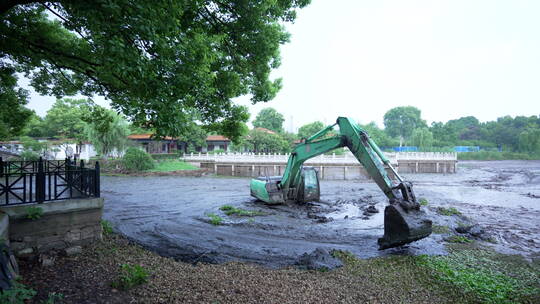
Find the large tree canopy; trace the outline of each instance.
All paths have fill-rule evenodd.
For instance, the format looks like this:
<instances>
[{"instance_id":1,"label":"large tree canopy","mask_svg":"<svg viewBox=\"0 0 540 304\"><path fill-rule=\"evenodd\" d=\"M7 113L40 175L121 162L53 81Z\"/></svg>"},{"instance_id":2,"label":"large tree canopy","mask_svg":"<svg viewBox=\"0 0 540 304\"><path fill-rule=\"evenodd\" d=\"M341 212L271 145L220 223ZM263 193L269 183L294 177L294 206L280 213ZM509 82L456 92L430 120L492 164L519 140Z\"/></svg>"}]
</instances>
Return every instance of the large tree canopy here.
<instances>
[{"instance_id":1,"label":"large tree canopy","mask_svg":"<svg viewBox=\"0 0 540 304\"><path fill-rule=\"evenodd\" d=\"M4 67L0 61L0 140L7 139L21 134L27 122L31 119L33 112L23 106L27 103L27 91L20 88L16 88L17 78L15 77L13 69Z\"/></svg>"},{"instance_id":2,"label":"large tree canopy","mask_svg":"<svg viewBox=\"0 0 540 304\"><path fill-rule=\"evenodd\" d=\"M421 119L421 112L418 108L411 106L404 106L400 107L393 108L386 112L384 116L384 122L385 128L388 134L400 138L400 147L402 144L404 139L409 138L412 134L412 133L416 128L425 127L426 125L425 121Z\"/></svg>"},{"instance_id":3,"label":"large tree canopy","mask_svg":"<svg viewBox=\"0 0 540 304\"><path fill-rule=\"evenodd\" d=\"M323 129L324 129L325 125L321 122L320 121L316 121L302 126L298 129L298 136L301 138L306 138L306 139L310 137Z\"/></svg>"},{"instance_id":4,"label":"large tree canopy","mask_svg":"<svg viewBox=\"0 0 540 304\"><path fill-rule=\"evenodd\" d=\"M185 132L184 126L196 116L203 125L221 129L222 133L232 138L238 136L237 127L248 119L244 108L239 108L230 100L235 97L251 93L253 103L272 99L281 86L280 79L269 80L270 71L280 65L279 46L287 41L289 37L281 23L295 20L295 10L308 4L310 0L261 0L257 1L235 0L176 0L131 1L127 0L59 1L4 0L0 5L0 63L3 68L15 68L31 79L32 86L41 94L52 94L58 97L79 93L90 96L97 94L110 98L112 106L138 123L155 129L158 135L178 136Z\"/></svg>"},{"instance_id":5,"label":"large tree canopy","mask_svg":"<svg viewBox=\"0 0 540 304\"><path fill-rule=\"evenodd\" d=\"M284 118L282 114L278 112L273 108L269 107L261 110L257 115L253 122L253 126L257 128L258 127L265 128L277 132L283 132L283 126Z\"/></svg>"}]
</instances>

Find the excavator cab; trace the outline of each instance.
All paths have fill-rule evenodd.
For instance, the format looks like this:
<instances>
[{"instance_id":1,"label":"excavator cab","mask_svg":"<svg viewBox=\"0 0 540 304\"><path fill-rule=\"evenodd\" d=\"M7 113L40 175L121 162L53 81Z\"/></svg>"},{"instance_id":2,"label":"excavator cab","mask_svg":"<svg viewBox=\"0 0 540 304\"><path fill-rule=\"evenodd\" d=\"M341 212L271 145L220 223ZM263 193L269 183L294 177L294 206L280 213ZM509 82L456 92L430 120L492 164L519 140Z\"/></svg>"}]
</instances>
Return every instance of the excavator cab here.
<instances>
[{"instance_id":1,"label":"excavator cab","mask_svg":"<svg viewBox=\"0 0 540 304\"><path fill-rule=\"evenodd\" d=\"M351 119L344 117L339 117L334 125L329 126L306 139L295 147L290 156L283 175L279 177L260 177L251 181L251 195L269 204L277 204L292 201L304 203L311 201L318 201L320 196L319 181L317 171L311 167L303 166L304 161L338 148L347 147L363 166L374 181L390 200L385 209L384 224L384 236L378 240L380 250L403 245L422 239L430 235L432 231L432 221L426 218L426 213L421 209L412 189L412 184L403 180L392 166L389 160L363 129ZM339 134L331 136L336 132L330 133L337 124L339 128ZM397 182L391 180L386 170L390 170Z\"/></svg>"}]
</instances>

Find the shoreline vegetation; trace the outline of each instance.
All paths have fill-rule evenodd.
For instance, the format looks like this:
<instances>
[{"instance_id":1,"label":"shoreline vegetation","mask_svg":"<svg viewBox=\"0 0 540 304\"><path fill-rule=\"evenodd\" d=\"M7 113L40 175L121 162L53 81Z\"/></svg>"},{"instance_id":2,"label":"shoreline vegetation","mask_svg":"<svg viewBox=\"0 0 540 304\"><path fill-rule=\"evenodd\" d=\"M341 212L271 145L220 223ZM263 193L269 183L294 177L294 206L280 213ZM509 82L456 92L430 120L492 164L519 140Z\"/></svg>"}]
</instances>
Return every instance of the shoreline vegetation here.
<instances>
[{"instance_id":1,"label":"shoreline vegetation","mask_svg":"<svg viewBox=\"0 0 540 304\"><path fill-rule=\"evenodd\" d=\"M214 303L316 303L321 301L347 303L359 302L372 303L539 303L540 297L540 266L538 261L531 263L519 256L502 255L474 244L448 244L449 256L410 256L394 255L376 258L360 259L347 252L333 250L333 255L344 261L344 267L334 270L301 270L294 267L271 269L249 263L231 262L222 264L186 263L158 255L134 243L123 236L109 231L100 242L86 246L81 254L69 257L57 256L54 266L41 266L35 261L24 260L20 262L21 276L19 289L36 292L29 303L42 303L53 298L61 299L60 303Z\"/></svg>"}]
</instances>

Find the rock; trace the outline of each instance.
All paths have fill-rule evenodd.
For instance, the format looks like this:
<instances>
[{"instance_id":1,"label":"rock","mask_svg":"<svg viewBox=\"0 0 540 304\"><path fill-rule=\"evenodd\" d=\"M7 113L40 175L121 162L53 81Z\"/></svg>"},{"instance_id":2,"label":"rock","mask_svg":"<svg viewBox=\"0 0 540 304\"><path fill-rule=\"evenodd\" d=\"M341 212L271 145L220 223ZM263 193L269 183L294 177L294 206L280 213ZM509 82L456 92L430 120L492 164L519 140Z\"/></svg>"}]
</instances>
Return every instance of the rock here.
<instances>
[{"instance_id":1,"label":"rock","mask_svg":"<svg viewBox=\"0 0 540 304\"><path fill-rule=\"evenodd\" d=\"M378 213L380 211L373 205L371 205L367 208L366 208L365 212L372 214Z\"/></svg>"},{"instance_id":2,"label":"rock","mask_svg":"<svg viewBox=\"0 0 540 304\"><path fill-rule=\"evenodd\" d=\"M478 224L474 224L470 229L468 233L472 236L477 237L479 237L484 234L484 231Z\"/></svg>"},{"instance_id":3,"label":"rock","mask_svg":"<svg viewBox=\"0 0 540 304\"><path fill-rule=\"evenodd\" d=\"M347 215L345 215L344 219L348 219L350 217Z\"/></svg>"},{"instance_id":4,"label":"rock","mask_svg":"<svg viewBox=\"0 0 540 304\"><path fill-rule=\"evenodd\" d=\"M64 249L64 253L68 256L71 256L79 254L82 252L82 247L80 246L75 246L71 247Z\"/></svg>"},{"instance_id":5,"label":"rock","mask_svg":"<svg viewBox=\"0 0 540 304\"><path fill-rule=\"evenodd\" d=\"M51 266L54 265L55 259L55 257L54 256L44 255L46 254L41 254L39 257L39 261L42 266L45 267Z\"/></svg>"},{"instance_id":6,"label":"rock","mask_svg":"<svg viewBox=\"0 0 540 304\"><path fill-rule=\"evenodd\" d=\"M326 249L322 248L317 248L311 253L305 253L301 255L295 264L303 269L314 270L330 270L344 266L340 259L338 259L332 256Z\"/></svg>"}]
</instances>

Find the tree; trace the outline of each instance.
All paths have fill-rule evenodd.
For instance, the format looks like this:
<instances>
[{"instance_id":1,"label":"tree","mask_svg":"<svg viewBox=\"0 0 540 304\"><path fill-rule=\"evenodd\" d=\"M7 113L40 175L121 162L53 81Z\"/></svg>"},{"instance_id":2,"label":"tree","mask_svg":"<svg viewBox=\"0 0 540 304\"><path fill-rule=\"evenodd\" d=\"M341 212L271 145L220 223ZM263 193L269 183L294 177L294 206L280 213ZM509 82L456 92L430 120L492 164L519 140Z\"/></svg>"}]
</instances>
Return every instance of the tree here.
<instances>
[{"instance_id":1,"label":"tree","mask_svg":"<svg viewBox=\"0 0 540 304\"><path fill-rule=\"evenodd\" d=\"M46 132L43 118L42 118L33 112L24 128L23 133L25 136L34 137L44 137L46 136Z\"/></svg>"},{"instance_id":2,"label":"tree","mask_svg":"<svg viewBox=\"0 0 540 304\"><path fill-rule=\"evenodd\" d=\"M290 151L288 142L282 138L279 134L274 134L258 129L252 129L249 133L246 139L245 143L248 149L256 153L263 152L267 153L288 152Z\"/></svg>"},{"instance_id":3,"label":"tree","mask_svg":"<svg viewBox=\"0 0 540 304\"><path fill-rule=\"evenodd\" d=\"M427 127L422 127L416 129L412 132L411 139L412 144L421 148L425 148L430 147L433 145L433 135L429 130Z\"/></svg>"},{"instance_id":4,"label":"tree","mask_svg":"<svg viewBox=\"0 0 540 304\"><path fill-rule=\"evenodd\" d=\"M154 128L157 135L179 136L187 131L184 126L194 112L200 113L202 125L220 127L223 134L232 139L240 135L237 122L246 122L244 113L231 99L251 93L253 103L271 100L281 87L281 79L270 80L271 70L280 66L279 47L290 39L282 23L295 21L296 9L307 5L310 0L270 0L250 1L242 0L170 1L166 0L140 1L71 1L3 0L0 5L0 63L4 66L24 72L37 92L58 97L80 93L87 96L98 94L111 100L113 108L122 112L138 125ZM13 93L18 89L11 87Z\"/></svg>"},{"instance_id":5,"label":"tree","mask_svg":"<svg viewBox=\"0 0 540 304\"><path fill-rule=\"evenodd\" d=\"M84 120L88 117L92 117L92 108L94 105L91 101L83 99L66 99L58 99L48 111L43 122L45 134L50 137L53 137L65 140L73 140L79 144L87 139L85 131L86 124Z\"/></svg>"},{"instance_id":6,"label":"tree","mask_svg":"<svg viewBox=\"0 0 540 304\"><path fill-rule=\"evenodd\" d=\"M298 136L301 138L308 138L315 134L324 128L325 126L322 122L318 121L317 121L304 125L298 129Z\"/></svg>"},{"instance_id":7,"label":"tree","mask_svg":"<svg viewBox=\"0 0 540 304\"><path fill-rule=\"evenodd\" d=\"M421 112L418 108L411 106L403 106L394 108L386 112L384 116L384 123L386 132L391 136L395 137L399 137L400 142L400 146L402 146L404 140L410 137L414 129L421 127L425 127L426 123L421 118Z\"/></svg>"},{"instance_id":8,"label":"tree","mask_svg":"<svg viewBox=\"0 0 540 304\"><path fill-rule=\"evenodd\" d=\"M394 146L400 144L396 140L391 138L386 132L378 127L375 122L371 122L368 124L364 125L360 125L360 127L364 129L376 144L380 147L389 147Z\"/></svg>"},{"instance_id":9,"label":"tree","mask_svg":"<svg viewBox=\"0 0 540 304\"><path fill-rule=\"evenodd\" d=\"M34 112L24 107L27 102L28 91L20 88L16 88L17 79L15 75L15 69L6 67L2 61L0 61L0 140L4 139L8 139L21 134L24 127Z\"/></svg>"},{"instance_id":10,"label":"tree","mask_svg":"<svg viewBox=\"0 0 540 304\"><path fill-rule=\"evenodd\" d=\"M520 133L519 138L519 145L520 151L526 152L535 155L540 155L540 128L530 128Z\"/></svg>"},{"instance_id":11,"label":"tree","mask_svg":"<svg viewBox=\"0 0 540 304\"><path fill-rule=\"evenodd\" d=\"M283 130L282 126L284 121L283 115L276 111L274 108L269 107L261 110L257 115L253 122L253 126L257 128L258 127L265 128L271 130L275 132L282 132Z\"/></svg>"},{"instance_id":12,"label":"tree","mask_svg":"<svg viewBox=\"0 0 540 304\"><path fill-rule=\"evenodd\" d=\"M201 127L197 125L192 125L192 129L189 133L182 137L182 140L186 142L187 144L187 153L191 153L196 152L196 147L206 147L207 145L206 140L207 136L207 132Z\"/></svg>"},{"instance_id":13,"label":"tree","mask_svg":"<svg viewBox=\"0 0 540 304\"><path fill-rule=\"evenodd\" d=\"M94 146L99 155L103 158L107 157L112 151L124 151L128 141L127 137L129 134L129 126L126 120L115 112L96 105L92 111L92 115L85 118L87 122L86 127L85 125L86 136Z\"/></svg>"}]
</instances>

